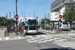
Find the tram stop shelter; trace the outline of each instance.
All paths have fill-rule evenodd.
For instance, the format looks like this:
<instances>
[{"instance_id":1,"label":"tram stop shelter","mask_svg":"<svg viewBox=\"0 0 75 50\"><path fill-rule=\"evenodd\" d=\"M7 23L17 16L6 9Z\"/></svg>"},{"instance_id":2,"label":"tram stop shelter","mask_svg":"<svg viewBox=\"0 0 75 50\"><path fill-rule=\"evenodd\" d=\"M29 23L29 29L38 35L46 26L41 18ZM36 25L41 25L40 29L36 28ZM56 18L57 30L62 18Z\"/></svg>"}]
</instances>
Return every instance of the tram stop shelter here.
<instances>
[{"instance_id":1,"label":"tram stop shelter","mask_svg":"<svg viewBox=\"0 0 75 50\"><path fill-rule=\"evenodd\" d=\"M16 29L17 25L16 27L16 21L14 20L9 20L11 21L7 21L7 29L4 34L4 36L9 36L9 34L13 32L16 33L17 33L17 27Z\"/></svg>"}]
</instances>

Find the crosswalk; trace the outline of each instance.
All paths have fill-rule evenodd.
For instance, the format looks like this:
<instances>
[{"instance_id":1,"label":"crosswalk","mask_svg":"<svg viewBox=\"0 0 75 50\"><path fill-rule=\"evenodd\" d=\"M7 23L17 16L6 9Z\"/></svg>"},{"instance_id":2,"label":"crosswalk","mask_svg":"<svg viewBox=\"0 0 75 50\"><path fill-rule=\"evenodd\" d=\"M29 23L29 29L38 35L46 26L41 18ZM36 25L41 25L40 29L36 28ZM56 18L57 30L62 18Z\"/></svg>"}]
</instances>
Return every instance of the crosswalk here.
<instances>
[{"instance_id":1,"label":"crosswalk","mask_svg":"<svg viewBox=\"0 0 75 50\"><path fill-rule=\"evenodd\" d=\"M58 37L53 37L50 35L40 35L38 36L39 35L35 36L38 38L33 38L35 37L31 36L27 39L25 40L29 43L41 43L54 42L62 42L71 40L75 40L75 37L62 37L64 38Z\"/></svg>"}]
</instances>

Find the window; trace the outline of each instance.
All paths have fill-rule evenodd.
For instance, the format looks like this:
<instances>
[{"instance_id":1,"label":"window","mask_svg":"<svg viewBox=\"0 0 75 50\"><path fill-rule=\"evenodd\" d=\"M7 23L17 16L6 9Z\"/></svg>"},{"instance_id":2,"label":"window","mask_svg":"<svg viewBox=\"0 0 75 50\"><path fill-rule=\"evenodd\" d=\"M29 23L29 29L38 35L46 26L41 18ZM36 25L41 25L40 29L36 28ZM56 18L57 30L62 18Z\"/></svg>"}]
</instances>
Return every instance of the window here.
<instances>
[{"instance_id":1,"label":"window","mask_svg":"<svg viewBox=\"0 0 75 50\"><path fill-rule=\"evenodd\" d=\"M28 23L30 27L36 26L36 20L28 20Z\"/></svg>"}]
</instances>

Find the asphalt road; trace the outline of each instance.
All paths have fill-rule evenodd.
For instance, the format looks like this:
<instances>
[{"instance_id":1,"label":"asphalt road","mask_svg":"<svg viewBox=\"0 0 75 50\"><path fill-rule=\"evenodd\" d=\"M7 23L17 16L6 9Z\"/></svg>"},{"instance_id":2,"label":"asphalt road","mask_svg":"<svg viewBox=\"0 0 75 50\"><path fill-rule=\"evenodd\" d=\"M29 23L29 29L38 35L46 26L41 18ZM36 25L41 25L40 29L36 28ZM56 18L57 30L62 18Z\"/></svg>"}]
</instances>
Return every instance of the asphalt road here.
<instances>
[{"instance_id":1,"label":"asphalt road","mask_svg":"<svg viewBox=\"0 0 75 50\"><path fill-rule=\"evenodd\" d=\"M66 49L65 49L57 45L50 42L46 43L38 43L40 44L36 43L29 43L24 39L20 40L16 40L10 41L1 41L0 44L0 50L68 50Z\"/></svg>"},{"instance_id":2,"label":"asphalt road","mask_svg":"<svg viewBox=\"0 0 75 50\"><path fill-rule=\"evenodd\" d=\"M0 41L0 50L68 50L69 49L63 48L65 46L67 45L68 46L68 42L70 44L70 47L72 47L73 46L73 48L74 48L74 45L73 45L75 41L75 37L74 37L75 35L70 35L70 34L67 35L67 34L63 35L62 34L59 35L58 33L57 35L54 36L54 34L53 35L48 33L41 33L40 31L38 35L27 35L25 37L27 37L27 39L17 39L17 40L4 40L4 41ZM42 43L39 43L39 42L42 42L40 40L42 40L43 42ZM75 50L75 49L73 49L71 48L71 50ZM33 39L37 37L37 39ZM30 39L30 41L26 41ZM44 41L46 41L45 43L43 43ZM37 42L34 42L34 41L37 41ZM31 42L30 44L29 42ZM63 46L62 48L61 46ZM48 36L48 35L50 35ZM32 41L32 42L31 41ZM73 43L72 43L73 42ZM70 43L71 43L71 44ZM70 48L69 48L70 49Z\"/></svg>"}]
</instances>

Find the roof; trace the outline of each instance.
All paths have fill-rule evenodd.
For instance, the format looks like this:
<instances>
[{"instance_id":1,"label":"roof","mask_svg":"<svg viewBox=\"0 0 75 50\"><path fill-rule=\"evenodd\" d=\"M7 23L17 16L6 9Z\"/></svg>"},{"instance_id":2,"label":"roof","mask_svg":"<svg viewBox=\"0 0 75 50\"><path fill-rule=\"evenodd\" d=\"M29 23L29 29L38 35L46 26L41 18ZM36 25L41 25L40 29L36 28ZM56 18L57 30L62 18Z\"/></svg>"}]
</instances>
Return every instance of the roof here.
<instances>
[{"instance_id":1,"label":"roof","mask_svg":"<svg viewBox=\"0 0 75 50\"><path fill-rule=\"evenodd\" d=\"M37 19L34 17L26 17L25 20L29 20L29 19L33 20Z\"/></svg>"}]
</instances>

